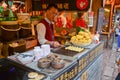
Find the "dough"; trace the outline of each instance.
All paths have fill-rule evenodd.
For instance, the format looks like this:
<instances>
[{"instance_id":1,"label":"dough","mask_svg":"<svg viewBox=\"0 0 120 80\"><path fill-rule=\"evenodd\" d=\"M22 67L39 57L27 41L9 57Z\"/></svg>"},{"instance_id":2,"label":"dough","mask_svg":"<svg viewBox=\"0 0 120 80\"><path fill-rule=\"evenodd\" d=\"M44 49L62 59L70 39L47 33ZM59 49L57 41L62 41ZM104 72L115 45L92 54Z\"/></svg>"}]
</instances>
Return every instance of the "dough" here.
<instances>
[{"instance_id":1,"label":"dough","mask_svg":"<svg viewBox=\"0 0 120 80\"><path fill-rule=\"evenodd\" d=\"M44 78L46 76L42 75L37 75L39 76L35 77L35 80L40 80Z\"/></svg>"},{"instance_id":2,"label":"dough","mask_svg":"<svg viewBox=\"0 0 120 80\"><path fill-rule=\"evenodd\" d=\"M34 78L38 76L38 73L34 72L30 72L28 75L28 78Z\"/></svg>"}]
</instances>

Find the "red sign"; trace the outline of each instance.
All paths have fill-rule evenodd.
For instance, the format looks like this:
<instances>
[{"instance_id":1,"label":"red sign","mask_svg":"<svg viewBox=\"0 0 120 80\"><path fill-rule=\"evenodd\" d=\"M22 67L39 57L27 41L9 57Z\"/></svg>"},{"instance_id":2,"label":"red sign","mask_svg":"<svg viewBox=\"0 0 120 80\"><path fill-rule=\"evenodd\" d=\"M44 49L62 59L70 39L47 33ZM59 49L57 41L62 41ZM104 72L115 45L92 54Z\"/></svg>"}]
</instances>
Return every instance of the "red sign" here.
<instances>
[{"instance_id":1,"label":"red sign","mask_svg":"<svg viewBox=\"0 0 120 80\"><path fill-rule=\"evenodd\" d=\"M83 10L87 8L89 4L89 1L87 0L76 0L76 5L79 10Z\"/></svg>"},{"instance_id":2,"label":"red sign","mask_svg":"<svg viewBox=\"0 0 120 80\"><path fill-rule=\"evenodd\" d=\"M32 10L35 10L33 11L38 10L46 10L47 7L49 3L53 3L57 5L59 9L59 10L63 10L74 11L87 11L90 7L90 1L92 0L32 0Z\"/></svg>"}]
</instances>

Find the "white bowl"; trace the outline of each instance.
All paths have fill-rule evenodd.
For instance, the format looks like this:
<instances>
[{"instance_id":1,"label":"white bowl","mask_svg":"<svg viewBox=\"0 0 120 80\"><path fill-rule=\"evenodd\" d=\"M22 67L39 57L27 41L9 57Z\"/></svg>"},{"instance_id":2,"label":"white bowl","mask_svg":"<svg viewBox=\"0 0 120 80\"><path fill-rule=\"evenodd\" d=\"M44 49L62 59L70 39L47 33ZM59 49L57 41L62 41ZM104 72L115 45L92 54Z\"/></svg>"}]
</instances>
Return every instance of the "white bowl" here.
<instances>
[{"instance_id":1,"label":"white bowl","mask_svg":"<svg viewBox=\"0 0 120 80\"><path fill-rule=\"evenodd\" d=\"M20 62L24 64L31 63L34 59L34 55L29 53L22 53L18 55L17 58Z\"/></svg>"}]
</instances>

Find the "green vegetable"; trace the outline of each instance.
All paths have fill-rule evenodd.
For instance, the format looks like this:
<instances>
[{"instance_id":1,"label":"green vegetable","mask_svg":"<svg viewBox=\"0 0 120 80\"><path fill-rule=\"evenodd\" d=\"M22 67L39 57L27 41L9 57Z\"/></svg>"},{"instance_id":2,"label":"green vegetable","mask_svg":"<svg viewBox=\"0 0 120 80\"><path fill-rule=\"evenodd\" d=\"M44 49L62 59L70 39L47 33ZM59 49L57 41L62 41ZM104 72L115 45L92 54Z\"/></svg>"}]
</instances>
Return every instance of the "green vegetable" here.
<instances>
[{"instance_id":1,"label":"green vegetable","mask_svg":"<svg viewBox=\"0 0 120 80\"><path fill-rule=\"evenodd\" d=\"M77 35L80 31L86 32L85 31L83 28L79 27L77 27L76 30Z\"/></svg>"}]
</instances>

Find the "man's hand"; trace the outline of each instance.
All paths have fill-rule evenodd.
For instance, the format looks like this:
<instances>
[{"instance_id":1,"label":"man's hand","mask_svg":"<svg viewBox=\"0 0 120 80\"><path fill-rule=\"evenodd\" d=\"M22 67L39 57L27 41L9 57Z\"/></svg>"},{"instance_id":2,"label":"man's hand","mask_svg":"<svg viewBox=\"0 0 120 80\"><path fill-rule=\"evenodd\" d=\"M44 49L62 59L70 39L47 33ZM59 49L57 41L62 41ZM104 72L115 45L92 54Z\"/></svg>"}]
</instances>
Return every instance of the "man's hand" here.
<instances>
[{"instance_id":1,"label":"man's hand","mask_svg":"<svg viewBox=\"0 0 120 80\"><path fill-rule=\"evenodd\" d=\"M53 44L54 47L59 47L60 45L61 44L57 41L54 41Z\"/></svg>"}]
</instances>

